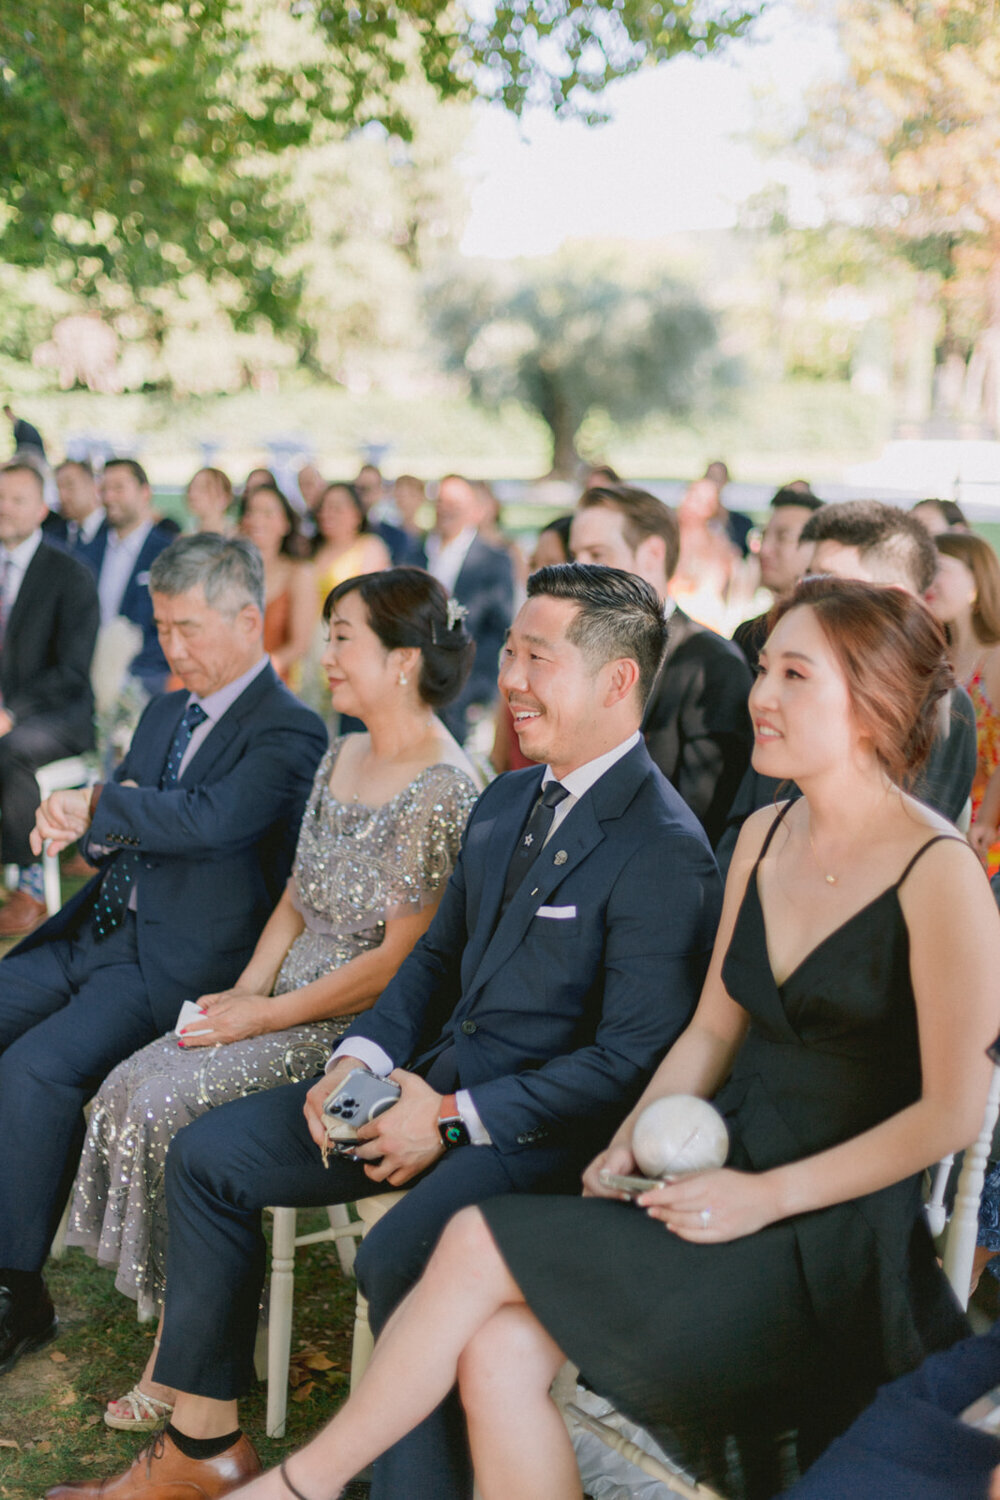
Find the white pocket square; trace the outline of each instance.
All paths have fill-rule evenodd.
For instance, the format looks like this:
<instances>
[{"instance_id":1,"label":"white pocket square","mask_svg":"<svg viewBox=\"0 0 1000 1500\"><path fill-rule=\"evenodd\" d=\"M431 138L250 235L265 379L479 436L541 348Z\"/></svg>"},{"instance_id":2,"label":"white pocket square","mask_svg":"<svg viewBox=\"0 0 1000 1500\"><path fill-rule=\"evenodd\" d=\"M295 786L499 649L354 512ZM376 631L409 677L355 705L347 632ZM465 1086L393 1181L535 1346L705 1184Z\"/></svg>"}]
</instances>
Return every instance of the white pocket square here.
<instances>
[{"instance_id":1,"label":"white pocket square","mask_svg":"<svg viewBox=\"0 0 1000 1500\"><path fill-rule=\"evenodd\" d=\"M543 906L537 908L536 917L558 920L569 920L575 918L577 914L577 909L576 905L560 906Z\"/></svg>"},{"instance_id":2,"label":"white pocket square","mask_svg":"<svg viewBox=\"0 0 1000 1500\"><path fill-rule=\"evenodd\" d=\"M150 581L150 572L147 570L136 574L135 581L137 586L143 587L148 585Z\"/></svg>"}]
</instances>

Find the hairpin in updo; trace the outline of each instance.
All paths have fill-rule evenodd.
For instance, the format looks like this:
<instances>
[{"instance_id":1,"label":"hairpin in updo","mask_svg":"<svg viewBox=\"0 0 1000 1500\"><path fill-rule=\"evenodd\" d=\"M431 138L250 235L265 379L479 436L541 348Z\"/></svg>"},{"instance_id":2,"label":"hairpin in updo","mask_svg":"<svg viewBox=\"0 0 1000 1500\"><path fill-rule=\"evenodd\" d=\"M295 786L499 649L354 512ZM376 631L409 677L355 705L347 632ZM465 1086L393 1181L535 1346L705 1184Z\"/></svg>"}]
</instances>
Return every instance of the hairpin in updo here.
<instances>
[{"instance_id":1,"label":"hairpin in updo","mask_svg":"<svg viewBox=\"0 0 1000 1500\"><path fill-rule=\"evenodd\" d=\"M468 616L468 608L449 595L446 602L447 622L447 634L452 634L456 628ZM432 642L436 645L444 644L438 640L436 621L432 620L431 625Z\"/></svg>"}]
</instances>

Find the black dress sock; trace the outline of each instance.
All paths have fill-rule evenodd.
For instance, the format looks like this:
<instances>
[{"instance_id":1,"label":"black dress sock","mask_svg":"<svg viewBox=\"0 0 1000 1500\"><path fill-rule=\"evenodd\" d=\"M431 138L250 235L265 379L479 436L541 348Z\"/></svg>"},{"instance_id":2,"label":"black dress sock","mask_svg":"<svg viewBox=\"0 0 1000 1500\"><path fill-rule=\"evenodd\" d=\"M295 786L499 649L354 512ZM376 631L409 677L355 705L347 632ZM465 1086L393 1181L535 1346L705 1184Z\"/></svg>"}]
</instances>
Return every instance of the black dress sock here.
<instances>
[{"instance_id":1,"label":"black dress sock","mask_svg":"<svg viewBox=\"0 0 1000 1500\"><path fill-rule=\"evenodd\" d=\"M215 1438L197 1439L180 1432L172 1423L167 1422L165 1430L181 1453L187 1458L200 1461L214 1458L234 1445L242 1435L242 1431L239 1427L232 1433Z\"/></svg>"},{"instance_id":2,"label":"black dress sock","mask_svg":"<svg viewBox=\"0 0 1000 1500\"><path fill-rule=\"evenodd\" d=\"M41 1271L27 1271L4 1268L0 1268L0 1286L7 1287L16 1300L22 1300L32 1302L40 1299L44 1292L44 1283Z\"/></svg>"}]
</instances>

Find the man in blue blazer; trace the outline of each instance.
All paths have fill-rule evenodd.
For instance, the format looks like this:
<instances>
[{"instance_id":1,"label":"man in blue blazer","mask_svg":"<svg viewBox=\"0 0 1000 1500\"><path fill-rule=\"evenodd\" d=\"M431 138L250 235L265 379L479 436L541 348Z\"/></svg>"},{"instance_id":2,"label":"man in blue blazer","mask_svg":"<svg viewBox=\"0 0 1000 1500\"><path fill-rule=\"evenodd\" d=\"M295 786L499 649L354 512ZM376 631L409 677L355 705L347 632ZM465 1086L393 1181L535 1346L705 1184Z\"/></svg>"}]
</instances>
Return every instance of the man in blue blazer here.
<instances>
[{"instance_id":1,"label":"man in blue blazer","mask_svg":"<svg viewBox=\"0 0 1000 1500\"><path fill-rule=\"evenodd\" d=\"M320 720L281 685L262 649L263 567L258 550L243 540L206 535L183 538L153 563L151 582L157 624L169 662L188 689L151 702L113 781L92 790L57 792L40 806L32 839L36 855L47 838L56 851L79 838L99 873L77 896L0 963L0 1372L55 1333L55 1318L40 1273L75 1171L83 1134L82 1108L117 1062L173 1027L183 1000L230 985L247 960L289 874L299 820L327 739Z\"/></svg>"},{"instance_id":2,"label":"man in blue blazer","mask_svg":"<svg viewBox=\"0 0 1000 1500\"><path fill-rule=\"evenodd\" d=\"M485 542L477 531L482 512L481 502L469 480L455 474L443 477L438 486L435 529L425 539L426 567L466 610L465 627L477 646L472 668L461 695L441 715L458 742L463 743L477 717L491 711L497 698L496 665L514 610L514 581L510 559L506 552Z\"/></svg>"},{"instance_id":3,"label":"man in blue blazer","mask_svg":"<svg viewBox=\"0 0 1000 1500\"><path fill-rule=\"evenodd\" d=\"M256 1317L265 1260L259 1213L263 1204L334 1204L411 1183L410 1192L365 1239L356 1266L376 1333L421 1271L443 1226L459 1208L505 1191L579 1191L579 1173L638 1095L661 1055L685 1025L697 999L717 926L721 883L702 828L647 755L638 727L663 649L666 631L658 599L646 583L617 570L570 565L536 573L505 647L499 682L526 754L547 765L513 773L489 786L470 819L459 861L432 925L372 1009L354 1021L319 1084L281 1088L214 1110L182 1131L172 1144L167 1167L170 1237L165 1328L153 1379L177 1392L175 1414L162 1443L114 1483L116 1500L195 1486L211 1499L254 1471L256 1459L237 1426L236 1400L252 1383ZM376 1464L374 1499L445 1500L472 1493L464 1431L454 1399ZM357 1157L321 1162L321 1106L336 1082L360 1065L401 1084L401 1099L364 1130Z\"/></svg>"},{"instance_id":4,"label":"man in blue blazer","mask_svg":"<svg viewBox=\"0 0 1000 1500\"><path fill-rule=\"evenodd\" d=\"M152 509L152 491L143 467L132 458L111 458L104 466L100 490L107 518L81 556L96 572L103 625L120 615L142 629L142 644L128 669L151 696L162 691L166 685L170 670L158 639L149 584L151 567L156 557L172 543L175 534L156 524Z\"/></svg>"}]
</instances>

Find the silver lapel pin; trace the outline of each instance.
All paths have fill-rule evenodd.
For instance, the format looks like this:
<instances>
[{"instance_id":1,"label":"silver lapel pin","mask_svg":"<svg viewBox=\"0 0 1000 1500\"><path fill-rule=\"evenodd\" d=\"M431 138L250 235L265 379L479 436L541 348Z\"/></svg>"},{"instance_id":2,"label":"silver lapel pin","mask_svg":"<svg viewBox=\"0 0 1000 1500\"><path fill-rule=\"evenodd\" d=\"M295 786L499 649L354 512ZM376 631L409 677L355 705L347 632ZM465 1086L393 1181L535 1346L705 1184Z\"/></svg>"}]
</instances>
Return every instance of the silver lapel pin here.
<instances>
[{"instance_id":1,"label":"silver lapel pin","mask_svg":"<svg viewBox=\"0 0 1000 1500\"><path fill-rule=\"evenodd\" d=\"M558 850L554 857L554 863L556 866L560 866L566 863L568 856L566 850Z\"/></svg>"}]
</instances>

